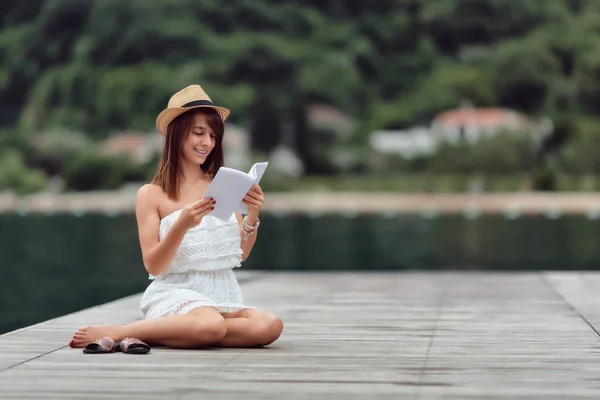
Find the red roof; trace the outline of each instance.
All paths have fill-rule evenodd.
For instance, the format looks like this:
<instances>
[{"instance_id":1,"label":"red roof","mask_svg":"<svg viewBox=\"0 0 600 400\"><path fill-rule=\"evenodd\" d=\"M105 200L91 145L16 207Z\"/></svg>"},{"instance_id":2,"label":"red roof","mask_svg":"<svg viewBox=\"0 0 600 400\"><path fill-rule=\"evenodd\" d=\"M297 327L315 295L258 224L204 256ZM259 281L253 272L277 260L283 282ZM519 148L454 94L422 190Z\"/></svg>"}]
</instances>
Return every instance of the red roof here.
<instances>
[{"instance_id":1,"label":"red roof","mask_svg":"<svg viewBox=\"0 0 600 400\"><path fill-rule=\"evenodd\" d=\"M469 124L484 125L503 125L510 122L517 123L525 123L526 119L522 115L510 110L499 108L477 108L473 109L456 109L447 111L440 114L435 117L435 122L440 124L461 125Z\"/></svg>"}]
</instances>

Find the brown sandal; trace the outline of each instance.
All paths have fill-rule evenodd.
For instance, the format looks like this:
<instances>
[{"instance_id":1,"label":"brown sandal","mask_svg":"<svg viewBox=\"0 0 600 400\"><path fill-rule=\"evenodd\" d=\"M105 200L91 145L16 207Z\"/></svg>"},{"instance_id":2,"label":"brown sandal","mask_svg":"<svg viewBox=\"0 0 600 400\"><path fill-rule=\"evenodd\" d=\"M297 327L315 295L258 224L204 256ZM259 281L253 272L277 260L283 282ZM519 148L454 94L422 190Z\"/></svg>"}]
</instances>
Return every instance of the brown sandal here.
<instances>
[{"instance_id":1,"label":"brown sandal","mask_svg":"<svg viewBox=\"0 0 600 400\"><path fill-rule=\"evenodd\" d=\"M151 348L149 345L136 338L125 338L119 342L115 343L115 349L124 353L129 354L146 354L150 352Z\"/></svg>"},{"instance_id":2,"label":"brown sandal","mask_svg":"<svg viewBox=\"0 0 600 400\"><path fill-rule=\"evenodd\" d=\"M84 348L83 353L90 354L95 354L110 353L114 351L115 344L113 340L109 337L104 337L89 344Z\"/></svg>"}]
</instances>

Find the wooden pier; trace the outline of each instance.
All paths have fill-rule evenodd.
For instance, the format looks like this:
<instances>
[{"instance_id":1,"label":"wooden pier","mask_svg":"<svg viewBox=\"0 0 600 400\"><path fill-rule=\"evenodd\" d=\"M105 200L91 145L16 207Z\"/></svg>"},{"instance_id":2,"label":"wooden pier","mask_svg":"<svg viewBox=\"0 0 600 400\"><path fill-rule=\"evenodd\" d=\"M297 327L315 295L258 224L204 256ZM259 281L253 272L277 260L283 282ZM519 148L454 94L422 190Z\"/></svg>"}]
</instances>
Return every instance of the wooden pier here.
<instances>
[{"instance_id":1,"label":"wooden pier","mask_svg":"<svg viewBox=\"0 0 600 400\"><path fill-rule=\"evenodd\" d=\"M282 338L267 349L243 349L174 350L155 348L147 355L106 354L88 355L66 346L73 332L82 325L101 323L124 323L141 318L138 295L75 313L0 336L0 399L267 399L559 399L600 399L600 272L514 273L266 273L258 272L242 276L246 302L279 313L286 325Z\"/></svg>"}]
</instances>

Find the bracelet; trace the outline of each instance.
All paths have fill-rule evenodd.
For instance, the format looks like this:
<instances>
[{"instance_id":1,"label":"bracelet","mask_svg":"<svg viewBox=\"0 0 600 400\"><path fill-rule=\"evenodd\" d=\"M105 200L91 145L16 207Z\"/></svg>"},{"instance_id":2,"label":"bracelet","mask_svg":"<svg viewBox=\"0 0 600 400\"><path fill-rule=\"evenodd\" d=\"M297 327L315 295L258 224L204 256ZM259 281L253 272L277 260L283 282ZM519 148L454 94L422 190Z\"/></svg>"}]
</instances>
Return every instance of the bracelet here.
<instances>
[{"instance_id":1,"label":"bracelet","mask_svg":"<svg viewBox=\"0 0 600 400\"><path fill-rule=\"evenodd\" d=\"M257 217L257 220L255 224L253 225L249 225L247 222L247 214L243 219L243 228L248 231L252 231L256 230L259 226L260 225L260 221Z\"/></svg>"},{"instance_id":2,"label":"bracelet","mask_svg":"<svg viewBox=\"0 0 600 400\"><path fill-rule=\"evenodd\" d=\"M244 236L242 240L247 241L251 235L253 235L256 230L259 226L260 225L260 221L258 218L257 221L254 225L249 225L247 222L247 217L246 215L243 219L243 223L242 232Z\"/></svg>"}]
</instances>

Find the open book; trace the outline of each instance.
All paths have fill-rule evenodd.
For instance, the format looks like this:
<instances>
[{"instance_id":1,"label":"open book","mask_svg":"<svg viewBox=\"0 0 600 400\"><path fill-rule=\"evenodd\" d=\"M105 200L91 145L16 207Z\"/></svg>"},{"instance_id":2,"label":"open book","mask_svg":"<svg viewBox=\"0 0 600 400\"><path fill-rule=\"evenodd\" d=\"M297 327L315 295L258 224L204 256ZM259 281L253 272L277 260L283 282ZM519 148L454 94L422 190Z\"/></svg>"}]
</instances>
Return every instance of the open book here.
<instances>
[{"instance_id":1,"label":"open book","mask_svg":"<svg viewBox=\"0 0 600 400\"><path fill-rule=\"evenodd\" d=\"M225 221L229 219L232 213L237 212L247 214L248 210L246 205L242 203L244 197L254 183L258 184L267 168L269 162L260 162L254 164L248 173L226 167L221 167L218 171L213 180L205 192L204 197L213 197L216 202L214 210L208 214Z\"/></svg>"}]
</instances>

